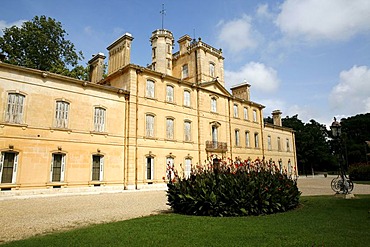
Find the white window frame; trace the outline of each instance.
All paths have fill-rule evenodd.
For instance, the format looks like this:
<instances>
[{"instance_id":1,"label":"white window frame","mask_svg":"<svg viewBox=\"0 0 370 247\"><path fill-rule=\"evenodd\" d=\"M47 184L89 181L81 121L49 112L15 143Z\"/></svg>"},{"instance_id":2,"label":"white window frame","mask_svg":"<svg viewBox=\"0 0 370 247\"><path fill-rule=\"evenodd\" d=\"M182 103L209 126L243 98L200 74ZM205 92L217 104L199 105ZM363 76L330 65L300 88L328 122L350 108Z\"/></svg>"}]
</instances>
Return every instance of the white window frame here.
<instances>
[{"instance_id":1,"label":"white window frame","mask_svg":"<svg viewBox=\"0 0 370 247\"><path fill-rule=\"evenodd\" d=\"M166 117L166 139L173 140L174 138L174 119L172 117L168 117L167 119Z\"/></svg>"},{"instance_id":2,"label":"white window frame","mask_svg":"<svg viewBox=\"0 0 370 247\"><path fill-rule=\"evenodd\" d=\"M251 132L247 131L245 133L245 143L246 147L250 147L250 133Z\"/></svg>"},{"instance_id":3,"label":"white window frame","mask_svg":"<svg viewBox=\"0 0 370 247\"><path fill-rule=\"evenodd\" d=\"M99 132L103 132L105 131L106 113L106 109L102 107L94 107L94 131Z\"/></svg>"},{"instance_id":4,"label":"white window frame","mask_svg":"<svg viewBox=\"0 0 370 247\"><path fill-rule=\"evenodd\" d=\"M152 80L147 80L146 83L146 97L151 98L155 98L155 82Z\"/></svg>"},{"instance_id":5,"label":"white window frame","mask_svg":"<svg viewBox=\"0 0 370 247\"><path fill-rule=\"evenodd\" d=\"M146 174L145 176L146 180L153 180L154 178L154 157L152 156L147 156L145 159L146 163L146 167L145 174ZM150 177L148 176L148 172L150 169ZM148 161L150 160L150 165ZM149 165L150 167L147 166Z\"/></svg>"},{"instance_id":6,"label":"white window frame","mask_svg":"<svg viewBox=\"0 0 370 247\"><path fill-rule=\"evenodd\" d=\"M245 106L243 110L244 116L244 120L248 120L249 119L248 114L248 108L246 107Z\"/></svg>"},{"instance_id":7,"label":"white window frame","mask_svg":"<svg viewBox=\"0 0 370 247\"><path fill-rule=\"evenodd\" d=\"M287 152L290 152L290 142L288 138L286 138L286 146Z\"/></svg>"},{"instance_id":8,"label":"white window frame","mask_svg":"<svg viewBox=\"0 0 370 247\"><path fill-rule=\"evenodd\" d=\"M189 77L189 73L188 64L184 64L182 67L182 72L181 76L182 76L181 78L183 79Z\"/></svg>"},{"instance_id":9,"label":"white window frame","mask_svg":"<svg viewBox=\"0 0 370 247\"><path fill-rule=\"evenodd\" d=\"M171 85L167 85L166 88L166 102L173 103L174 103L174 87Z\"/></svg>"},{"instance_id":10,"label":"white window frame","mask_svg":"<svg viewBox=\"0 0 370 247\"><path fill-rule=\"evenodd\" d=\"M211 112L212 112L216 113L217 111L217 99L214 97L212 97L211 100Z\"/></svg>"},{"instance_id":11,"label":"white window frame","mask_svg":"<svg viewBox=\"0 0 370 247\"><path fill-rule=\"evenodd\" d=\"M68 127L69 114L70 104L69 102L62 100L58 100L56 101L55 114L55 127L58 128L62 128L67 129Z\"/></svg>"},{"instance_id":12,"label":"white window frame","mask_svg":"<svg viewBox=\"0 0 370 247\"><path fill-rule=\"evenodd\" d=\"M234 103L233 108L234 113L233 114L234 118L238 118L239 117L238 112L238 106L239 105L235 104Z\"/></svg>"},{"instance_id":13,"label":"white window frame","mask_svg":"<svg viewBox=\"0 0 370 247\"><path fill-rule=\"evenodd\" d=\"M99 154L95 154L93 155L92 156L92 166L91 179L92 181L96 181L98 180L93 180L93 169L94 156L98 156L100 158L99 163L99 180L97 181L103 181L104 165L104 156Z\"/></svg>"},{"instance_id":14,"label":"white window frame","mask_svg":"<svg viewBox=\"0 0 370 247\"><path fill-rule=\"evenodd\" d=\"M212 62L210 62L209 65L209 73L210 77L214 78L215 76L215 64Z\"/></svg>"},{"instance_id":15,"label":"white window frame","mask_svg":"<svg viewBox=\"0 0 370 247\"><path fill-rule=\"evenodd\" d=\"M189 178L191 173L191 169L192 159L190 158L185 158L184 174L185 178Z\"/></svg>"},{"instance_id":16,"label":"white window frame","mask_svg":"<svg viewBox=\"0 0 370 247\"><path fill-rule=\"evenodd\" d=\"M189 107L191 106L191 95L190 91L186 90L184 90L184 106Z\"/></svg>"},{"instance_id":17,"label":"white window frame","mask_svg":"<svg viewBox=\"0 0 370 247\"><path fill-rule=\"evenodd\" d=\"M253 121L256 122L257 122L257 110L253 110Z\"/></svg>"},{"instance_id":18,"label":"white window frame","mask_svg":"<svg viewBox=\"0 0 370 247\"><path fill-rule=\"evenodd\" d=\"M268 150L271 151L272 149L271 137L269 134L267 138L268 146Z\"/></svg>"},{"instance_id":19,"label":"white window frame","mask_svg":"<svg viewBox=\"0 0 370 247\"><path fill-rule=\"evenodd\" d=\"M259 133L255 132L257 133L254 133L255 148L259 148Z\"/></svg>"},{"instance_id":20,"label":"white window frame","mask_svg":"<svg viewBox=\"0 0 370 247\"><path fill-rule=\"evenodd\" d=\"M186 121L188 120L184 121L184 141L186 142L190 142L192 140L191 135L191 121Z\"/></svg>"},{"instance_id":21,"label":"white window frame","mask_svg":"<svg viewBox=\"0 0 370 247\"><path fill-rule=\"evenodd\" d=\"M241 130L237 129L235 131L235 146L240 146L240 131Z\"/></svg>"},{"instance_id":22,"label":"white window frame","mask_svg":"<svg viewBox=\"0 0 370 247\"><path fill-rule=\"evenodd\" d=\"M146 126L145 131L146 129L145 136L148 137L154 137L154 128L155 120L155 116L151 114L146 114L146 116L145 120Z\"/></svg>"},{"instance_id":23,"label":"white window frame","mask_svg":"<svg viewBox=\"0 0 370 247\"><path fill-rule=\"evenodd\" d=\"M23 116L25 99L25 95L18 93L8 93L8 97L7 106L5 114L5 122L20 124L24 123L23 122Z\"/></svg>"},{"instance_id":24,"label":"white window frame","mask_svg":"<svg viewBox=\"0 0 370 247\"><path fill-rule=\"evenodd\" d=\"M15 152L14 152L4 151L6 152L1 152L0 163L0 185L2 182L2 177L4 168L5 154L8 153L14 153L13 169L12 174L12 179L11 183L14 184L16 183L17 172L18 168L18 157L19 153Z\"/></svg>"},{"instance_id":25,"label":"white window frame","mask_svg":"<svg viewBox=\"0 0 370 247\"><path fill-rule=\"evenodd\" d=\"M50 177L50 182L56 182L56 183L60 182L64 182L65 177L65 173L66 163L65 165L66 154L62 153L53 153L52 156L51 164ZM60 181L53 181L53 176L54 160L54 155L61 155L62 157L61 164L61 168Z\"/></svg>"}]
</instances>

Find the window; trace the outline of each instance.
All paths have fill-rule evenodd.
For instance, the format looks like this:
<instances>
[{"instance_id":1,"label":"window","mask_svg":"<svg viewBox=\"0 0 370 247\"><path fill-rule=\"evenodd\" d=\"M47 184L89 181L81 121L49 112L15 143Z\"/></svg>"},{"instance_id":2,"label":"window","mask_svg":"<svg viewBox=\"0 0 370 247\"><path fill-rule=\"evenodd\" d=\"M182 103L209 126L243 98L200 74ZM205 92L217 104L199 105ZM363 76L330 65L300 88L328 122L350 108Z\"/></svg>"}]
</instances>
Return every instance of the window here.
<instances>
[{"instance_id":1,"label":"window","mask_svg":"<svg viewBox=\"0 0 370 247\"><path fill-rule=\"evenodd\" d=\"M272 136L268 136L267 138L268 146L268 150L272 151L270 150L272 150L271 137Z\"/></svg>"},{"instance_id":2,"label":"window","mask_svg":"<svg viewBox=\"0 0 370 247\"><path fill-rule=\"evenodd\" d=\"M174 102L174 87L170 85L167 85L166 88L166 101L172 103Z\"/></svg>"},{"instance_id":3,"label":"window","mask_svg":"<svg viewBox=\"0 0 370 247\"><path fill-rule=\"evenodd\" d=\"M25 96L17 93L9 93L8 96L8 100L5 118L6 123L7 122L21 124L23 120L23 112L24 102Z\"/></svg>"},{"instance_id":4,"label":"window","mask_svg":"<svg viewBox=\"0 0 370 247\"><path fill-rule=\"evenodd\" d=\"M170 140L174 139L174 119L170 118L167 118L166 121L166 138L168 139L172 139Z\"/></svg>"},{"instance_id":5,"label":"window","mask_svg":"<svg viewBox=\"0 0 370 247\"><path fill-rule=\"evenodd\" d=\"M104 132L105 128L105 122L106 110L104 108L100 107L95 107L94 112L94 130L98 132Z\"/></svg>"},{"instance_id":6,"label":"window","mask_svg":"<svg viewBox=\"0 0 370 247\"><path fill-rule=\"evenodd\" d=\"M236 146L240 146L240 134L239 130L235 130L235 144Z\"/></svg>"},{"instance_id":7,"label":"window","mask_svg":"<svg viewBox=\"0 0 370 247\"><path fill-rule=\"evenodd\" d=\"M154 116L152 115L147 114L146 117L146 137L154 137Z\"/></svg>"},{"instance_id":8,"label":"window","mask_svg":"<svg viewBox=\"0 0 370 247\"><path fill-rule=\"evenodd\" d=\"M190 107L190 101L191 103L190 96L190 92L186 90L184 92L184 106Z\"/></svg>"},{"instance_id":9,"label":"window","mask_svg":"<svg viewBox=\"0 0 370 247\"><path fill-rule=\"evenodd\" d=\"M171 60L169 59L167 59L167 68L170 69L171 69Z\"/></svg>"},{"instance_id":10,"label":"window","mask_svg":"<svg viewBox=\"0 0 370 247\"><path fill-rule=\"evenodd\" d=\"M259 148L259 137L258 133L255 133L254 136L255 144L255 148Z\"/></svg>"},{"instance_id":11,"label":"window","mask_svg":"<svg viewBox=\"0 0 370 247\"><path fill-rule=\"evenodd\" d=\"M98 155L93 155L92 158L93 163L92 164L92 181L102 181L103 179L103 172L104 156Z\"/></svg>"},{"instance_id":12,"label":"window","mask_svg":"<svg viewBox=\"0 0 370 247\"><path fill-rule=\"evenodd\" d=\"M167 53L171 54L171 44L167 44Z\"/></svg>"},{"instance_id":13,"label":"window","mask_svg":"<svg viewBox=\"0 0 370 247\"><path fill-rule=\"evenodd\" d=\"M288 137L286 140L286 146L287 152L290 152L290 143Z\"/></svg>"},{"instance_id":14,"label":"window","mask_svg":"<svg viewBox=\"0 0 370 247\"><path fill-rule=\"evenodd\" d=\"M173 172L174 164L174 158L172 157L167 157L166 160L166 176L169 181L171 181L174 177L175 176Z\"/></svg>"},{"instance_id":15,"label":"window","mask_svg":"<svg viewBox=\"0 0 370 247\"><path fill-rule=\"evenodd\" d=\"M184 169L185 175L184 173L185 177L185 178L189 178L191 173L191 166L192 160L190 158L186 158L185 161L185 171Z\"/></svg>"},{"instance_id":16,"label":"window","mask_svg":"<svg viewBox=\"0 0 370 247\"><path fill-rule=\"evenodd\" d=\"M278 149L278 151L281 151L281 140L279 136L277 139Z\"/></svg>"},{"instance_id":17,"label":"window","mask_svg":"<svg viewBox=\"0 0 370 247\"><path fill-rule=\"evenodd\" d=\"M212 131L211 135L212 133L212 139L213 147L216 148L217 148L218 144L218 127L215 125L213 125L212 128L211 132Z\"/></svg>"},{"instance_id":18,"label":"window","mask_svg":"<svg viewBox=\"0 0 370 247\"><path fill-rule=\"evenodd\" d=\"M190 142L191 140L191 122L189 121L185 121L184 124L184 141L186 142Z\"/></svg>"},{"instance_id":19,"label":"window","mask_svg":"<svg viewBox=\"0 0 370 247\"><path fill-rule=\"evenodd\" d=\"M187 78L189 76L188 71L188 64L186 64L182 66L182 78Z\"/></svg>"},{"instance_id":20,"label":"window","mask_svg":"<svg viewBox=\"0 0 370 247\"><path fill-rule=\"evenodd\" d=\"M152 48L152 58L155 58L156 56L156 48L154 48L156 47Z\"/></svg>"},{"instance_id":21,"label":"window","mask_svg":"<svg viewBox=\"0 0 370 247\"><path fill-rule=\"evenodd\" d=\"M217 112L217 99L213 97L212 99L211 97L211 112Z\"/></svg>"},{"instance_id":22,"label":"window","mask_svg":"<svg viewBox=\"0 0 370 247\"><path fill-rule=\"evenodd\" d=\"M69 103L65 101L57 101L56 104L55 124L55 127L60 128L67 128L68 126L68 121L69 107Z\"/></svg>"},{"instance_id":23,"label":"window","mask_svg":"<svg viewBox=\"0 0 370 247\"><path fill-rule=\"evenodd\" d=\"M0 162L0 184L5 183L15 183L16 181L16 177L18 161L18 153L12 152L3 152L1 153Z\"/></svg>"},{"instance_id":24,"label":"window","mask_svg":"<svg viewBox=\"0 0 370 247\"><path fill-rule=\"evenodd\" d=\"M146 178L147 180L151 180L153 179L154 165L154 157L148 156L150 157L146 157Z\"/></svg>"},{"instance_id":25,"label":"window","mask_svg":"<svg viewBox=\"0 0 370 247\"><path fill-rule=\"evenodd\" d=\"M236 104L234 104L233 108L234 112L235 113L233 113L235 118L238 118L238 105Z\"/></svg>"},{"instance_id":26,"label":"window","mask_svg":"<svg viewBox=\"0 0 370 247\"><path fill-rule=\"evenodd\" d=\"M155 85L154 81L150 80L147 80L146 87L146 97L153 98L155 97Z\"/></svg>"},{"instance_id":27,"label":"window","mask_svg":"<svg viewBox=\"0 0 370 247\"><path fill-rule=\"evenodd\" d=\"M250 140L249 131L246 131L245 134L245 143L246 147L250 147Z\"/></svg>"},{"instance_id":28,"label":"window","mask_svg":"<svg viewBox=\"0 0 370 247\"><path fill-rule=\"evenodd\" d=\"M249 119L248 116L248 108L244 107L243 111L244 115L244 120L248 120Z\"/></svg>"},{"instance_id":29,"label":"window","mask_svg":"<svg viewBox=\"0 0 370 247\"><path fill-rule=\"evenodd\" d=\"M65 154L56 153L52 155L51 174L51 182L62 182L64 181L65 167Z\"/></svg>"},{"instance_id":30,"label":"window","mask_svg":"<svg viewBox=\"0 0 370 247\"><path fill-rule=\"evenodd\" d=\"M209 73L210 77L215 77L215 64L211 62L209 65Z\"/></svg>"},{"instance_id":31,"label":"window","mask_svg":"<svg viewBox=\"0 0 370 247\"><path fill-rule=\"evenodd\" d=\"M256 122L257 122L257 111L255 110L253 110L253 121Z\"/></svg>"}]
</instances>

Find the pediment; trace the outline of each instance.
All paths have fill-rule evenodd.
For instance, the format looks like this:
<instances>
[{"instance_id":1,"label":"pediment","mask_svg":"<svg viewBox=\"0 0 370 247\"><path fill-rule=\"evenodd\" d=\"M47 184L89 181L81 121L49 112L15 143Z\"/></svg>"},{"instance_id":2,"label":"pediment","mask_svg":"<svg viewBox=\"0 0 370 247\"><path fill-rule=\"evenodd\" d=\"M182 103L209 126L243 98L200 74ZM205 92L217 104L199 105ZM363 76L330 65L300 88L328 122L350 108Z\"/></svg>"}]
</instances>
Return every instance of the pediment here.
<instances>
[{"instance_id":1,"label":"pediment","mask_svg":"<svg viewBox=\"0 0 370 247\"><path fill-rule=\"evenodd\" d=\"M199 85L199 86L204 89L210 91L214 93L223 95L227 96L231 96L231 95L225 88L221 83L216 80L208 82L204 82Z\"/></svg>"}]
</instances>

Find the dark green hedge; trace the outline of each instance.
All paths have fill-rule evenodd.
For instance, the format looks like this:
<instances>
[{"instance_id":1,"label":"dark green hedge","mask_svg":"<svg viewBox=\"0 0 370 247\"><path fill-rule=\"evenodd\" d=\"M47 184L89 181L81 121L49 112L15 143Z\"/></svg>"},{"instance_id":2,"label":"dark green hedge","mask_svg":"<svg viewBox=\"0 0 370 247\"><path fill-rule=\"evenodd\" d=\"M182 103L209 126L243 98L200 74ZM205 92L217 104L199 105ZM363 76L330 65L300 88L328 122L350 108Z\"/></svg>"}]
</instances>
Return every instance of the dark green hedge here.
<instances>
[{"instance_id":1,"label":"dark green hedge","mask_svg":"<svg viewBox=\"0 0 370 247\"><path fill-rule=\"evenodd\" d=\"M297 187L296 181L290 179L285 175L280 173L276 168L272 169L263 167L258 163L252 166L247 162L242 162L227 164L225 161L216 167L208 166L208 169L201 168L193 169L189 178L181 178L177 176L168 185L167 198L168 196L168 205L177 213L192 215L215 216L239 216L269 214L286 211L294 208L298 206L300 193Z\"/></svg>"},{"instance_id":2,"label":"dark green hedge","mask_svg":"<svg viewBox=\"0 0 370 247\"><path fill-rule=\"evenodd\" d=\"M370 164L362 163L356 163L358 164L354 164L350 165L349 170L348 169L350 179L354 181L370 181Z\"/></svg>"}]
</instances>

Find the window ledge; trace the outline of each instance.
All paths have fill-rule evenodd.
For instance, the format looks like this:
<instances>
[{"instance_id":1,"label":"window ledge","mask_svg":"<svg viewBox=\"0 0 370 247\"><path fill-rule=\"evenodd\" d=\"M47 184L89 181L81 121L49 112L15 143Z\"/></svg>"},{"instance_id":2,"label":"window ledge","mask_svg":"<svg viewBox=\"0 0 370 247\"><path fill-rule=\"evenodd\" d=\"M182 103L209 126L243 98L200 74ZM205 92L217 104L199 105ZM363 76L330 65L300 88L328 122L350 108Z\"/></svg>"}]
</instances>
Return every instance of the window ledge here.
<instances>
[{"instance_id":1,"label":"window ledge","mask_svg":"<svg viewBox=\"0 0 370 247\"><path fill-rule=\"evenodd\" d=\"M106 132L92 131L90 131L90 134L95 135L106 135L107 137L108 133Z\"/></svg>"},{"instance_id":2,"label":"window ledge","mask_svg":"<svg viewBox=\"0 0 370 247\"><path fill-rule=\"evenodd\" d=\"M150 97L148 96L143 97L146 99L157 101L157 98Z\"/></svg>"},{"instance_id":3,"label":"window ledge","mask_svg":"<svg viewBox=\"0 0 370 247\"><path fill-rule=\"evenodd\" d=\"M62 131L70 133L71 131L72 133L72 129L66 128L51 127L50 128L50 129L52 132L56 130L58 131Z\"/></svg>"},{"instance_id":4,"label":"window ledge","mask_svg":"<svg viewBox=\"0 0 370 247\"><path fill-rule=\"evenodd\" d=\"M3 126L7 126L22 127L26 127L24 128L28 127L28 124L15 123L9 122L1 122L0 125Z\"/></svg>"},{"instance_id":5,"label":"window ledge","mask_svg":"<svg viewBox=\"0 0 370 247\"><path fill-rule=\"evenodd\" d=\"M183 143L194 144L194 141L183 141Z\"/></svg>"},{"instance_id":6,"label":"window ledge","mask_svg":"<svg viewBox=\"0 0 370 247\"><path fill-rule=\"evenodd\" d=\"M158 138L154 137L152 137L144 136L144 139L153 140L158 140Z\"/></svg>"}]
</instances>

